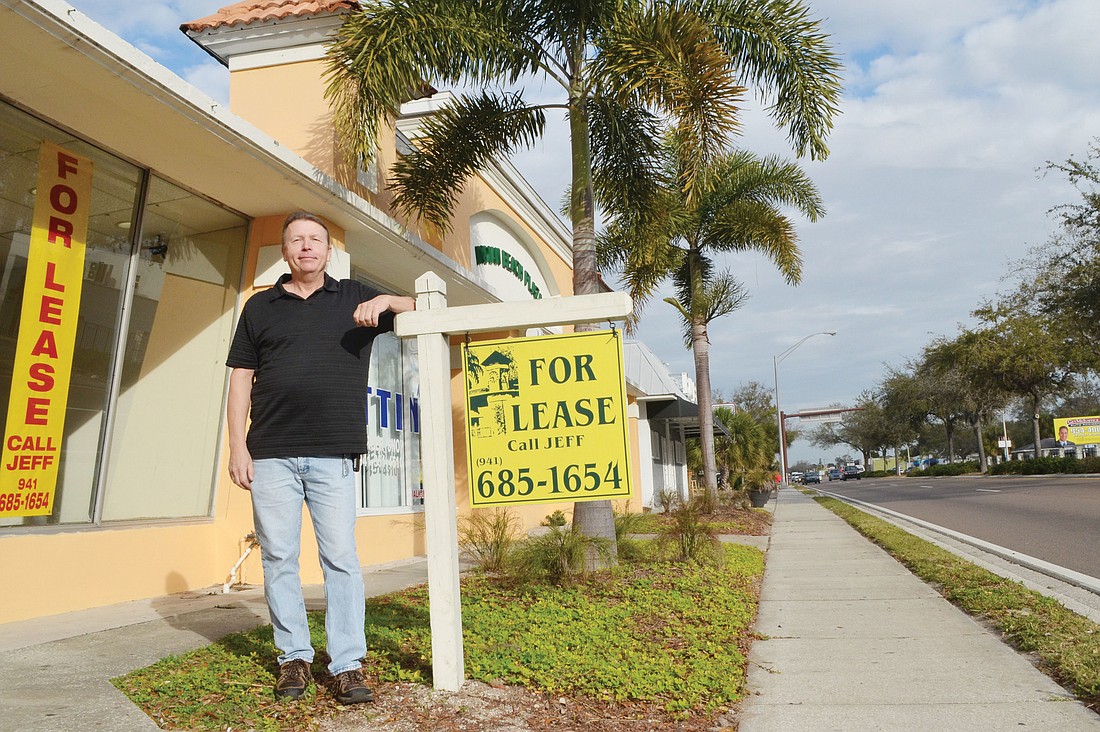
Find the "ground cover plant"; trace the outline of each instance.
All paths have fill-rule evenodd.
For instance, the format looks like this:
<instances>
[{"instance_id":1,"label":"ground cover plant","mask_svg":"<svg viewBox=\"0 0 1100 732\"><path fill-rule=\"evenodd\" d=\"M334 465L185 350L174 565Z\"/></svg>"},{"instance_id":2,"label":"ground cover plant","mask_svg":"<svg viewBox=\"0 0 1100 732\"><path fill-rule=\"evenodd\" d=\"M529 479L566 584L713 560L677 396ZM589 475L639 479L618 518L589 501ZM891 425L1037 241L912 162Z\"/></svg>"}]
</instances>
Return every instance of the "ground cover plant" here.
<instances>
[{"instance_id":1,"label":"ground cover plant","mask_svg":"<svg viewBox=\"0 0 1100 732\"><path fill-rule=\"evenodd\" d=\"M969 614L994 627L1009 644L1033 656L1040 668L1095 711L1100 712L1100 625L1067 609L1056 601L1015 582L996 575L891 524L834 499L817 497L818 501L845 520L863 535L882 547L914 573L937 588L948 600Z\"/></svg>"},{"instance_id":2,"label":"ground cover plant","mask_svg":"<svg viewBox=\"0 0 1100 732\"><path fill-rule=\"evenodd\" d=\"M645 720L645 729L710 729L716 717L740 699L763 562L762 552L748 546L726 545L717 563L682 562L656 556L656 543L650 543L645 559L575 579L563 587L480 571L464 578L462 592L466 676L492 686L515 689L583 709L575 718L587 720L594 730L637 729L637 720ZM351 710L338 709L327 690L323 656L312 665L319 688L296 703L274 702L271 693L277 657L270 626L232 635L191 653L169 658L115 680L115 684L164 729L290 731L339 728L329 724L342 715L356 715L353 729L400 729L389 719L411 721L408 729L500 730L502 726L479 726L468 718L461 726L427 725L422 701L395 702L406 699L407 689L430 683L431 659L427 587L420 587L367 601L368 654L365 670L380 702ZM544 719L509 729L547 730L561 727L559 708ZM324 647L323 613L312 613L310 618L314 647ZM369 726L381 714L389 715L380 727Z\"/></svg>"}]
</instances>

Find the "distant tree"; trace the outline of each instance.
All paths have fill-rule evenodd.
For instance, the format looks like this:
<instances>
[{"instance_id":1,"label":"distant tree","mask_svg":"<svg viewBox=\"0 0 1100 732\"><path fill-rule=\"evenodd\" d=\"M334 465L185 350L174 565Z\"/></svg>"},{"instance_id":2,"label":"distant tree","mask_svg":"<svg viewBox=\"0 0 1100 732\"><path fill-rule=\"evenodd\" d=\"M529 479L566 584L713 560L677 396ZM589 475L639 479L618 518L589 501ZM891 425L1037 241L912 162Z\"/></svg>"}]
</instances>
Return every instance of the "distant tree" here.
<instances>
[{"instance_id":1,"label":"distant tree","mask_svg":"<svg viewBox=\"0 0 1100 732\"><path fill-rule=\"evenodd\" d=\"M1079 201L1056 206L1050 211L1059 221L1060 229L1044 244L1031 250L1019 264L1019 287L1010 300L1012 306L1045 318L1086 350L1092 369L1100 368L1100 163L1100 137L1089 145L1085 159L1071 158L1062 163L1047 162L1046 172L1062 174L1080 195Z\"/></svg>"},{"instance_id":2,"label":"distant tree","mask_svg":"<svg viewBox=\"0 0 1100 732\"><path fill-rule=\"evenodd\" d=\"M739 386L732 392L728 394L719 391L715 391L715 402L733 404L735 410L748 412L767 432L772 455L778 456L779 443L777 415L774 400L773 388L756 381L750 381ZM788 427L785 431L788 447L801 436L801 429Z\"/></svg>"},{"instance_id":3,"label":"distant tree","mask_svg":"<svg viewBox=\"0 0 1100 732\"><path fill-rule=\"evenodd\" d=\"M924 349L919 370L932 380L944 385L945 391L951 394L959 414L966 420L973 432L979 459L979 470L984 473L988 468L988 458L983 437L982 422L993 419L994 412L1003 410L1010 397L998 376L984 368L981 350L974 350L979 340L960 338L954 340L940 339Z\"/></svg>"},{"instance_id":4,"label":"distant tree","mask_svg":"<svg viewBox=\"0 0 1100 732\"><path fill-rule=\"evenodd\" d=\"M1075 373L1082 368L1080 348L1059 335L1046 319L1031 314L1010 312L1003 307L984 306L973 313L982 321L982 326L974 330L964 329L956 340L958 352L967 354L967 369L976 378L1026 402L1030 412L1033 442L1038 456L1041 444L1040 411L1044 402L1072 388Z\"/></svg>"}]
</instances>

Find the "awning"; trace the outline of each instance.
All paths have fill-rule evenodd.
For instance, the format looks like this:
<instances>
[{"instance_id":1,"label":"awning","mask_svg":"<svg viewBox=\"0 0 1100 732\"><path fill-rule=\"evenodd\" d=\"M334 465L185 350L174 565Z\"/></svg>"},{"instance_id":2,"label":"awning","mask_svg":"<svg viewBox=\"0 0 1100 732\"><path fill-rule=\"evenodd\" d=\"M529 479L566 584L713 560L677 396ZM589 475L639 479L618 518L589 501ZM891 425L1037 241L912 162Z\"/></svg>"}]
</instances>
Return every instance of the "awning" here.
<instances>
[{"instance_id":1,"label":"awning","mask_svg":"<svg viewBox=\"0 0 1100 732\"><path fill-rule=\"evenodd\" d=\"M647 416L650 422L667 422L683 428L685 437L690 438L698 438L701 432L699 423L698 410L698 405L679 397L670 399L646 401L647 411ZM729 436L729 430L716 416L713 421L715 435Z\"/></svg>"}]
</instances>

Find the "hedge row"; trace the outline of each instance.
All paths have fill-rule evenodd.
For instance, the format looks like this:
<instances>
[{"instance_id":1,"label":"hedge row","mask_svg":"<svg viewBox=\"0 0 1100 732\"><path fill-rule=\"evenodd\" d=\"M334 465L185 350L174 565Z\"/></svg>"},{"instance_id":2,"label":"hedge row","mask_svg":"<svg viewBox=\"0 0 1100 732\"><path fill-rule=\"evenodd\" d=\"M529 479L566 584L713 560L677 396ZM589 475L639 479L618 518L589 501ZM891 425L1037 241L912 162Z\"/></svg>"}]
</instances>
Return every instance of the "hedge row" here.
<instances>
[{"instance_id":1,"label":"hedge row","mask_svg":"<svg viewBox=\"0 0 1100 732\"><path fill-rule=\"evenodd\" d=\"M910 470L907 474L911 477L957 476L970 473L976 473L980 472L978 461L965 461L967 462L946 463L942 463L930 466L926 468L915 470Z\"/></svg>"},{"instance_id":2,"label":"hedge row","mask_svg":"<svg viewBox=\"0 0 1100 732\"><path fill-rule=\"evenodd\" d=\"M1095 473L1100 473L1100 457L1075 458L1071 457L1045 457L1037 459L1017 460L1009 461L990 467L989 473L993 475L1034 475L1068 473L1072 474Z\"/></svg>"}]
</instances>

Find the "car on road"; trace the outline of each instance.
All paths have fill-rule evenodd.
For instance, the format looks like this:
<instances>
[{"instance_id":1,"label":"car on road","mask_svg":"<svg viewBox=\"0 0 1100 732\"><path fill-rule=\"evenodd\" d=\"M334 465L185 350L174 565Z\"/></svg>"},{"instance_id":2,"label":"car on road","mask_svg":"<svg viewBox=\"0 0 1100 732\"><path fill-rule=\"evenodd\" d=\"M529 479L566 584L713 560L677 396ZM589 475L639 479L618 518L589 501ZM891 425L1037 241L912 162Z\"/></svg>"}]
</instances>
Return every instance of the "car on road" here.
<instances>
[{"instance_id":1,"label":"car on road","mask_svg":"<svg viewBox=\"0 0 1100 732\"><path fill-rule=\"evenodd\" d=\"M828 470L828 478L830 481L843 479L843 474L841 470L836 468L832 468Z\"/></svg>"},{"instance_id":2,"label":"car on road","mask_svg":"<svg viewBox=\"0 0 1100 732\"><path fill-rule=\"evenodd\" d=\"M820 485L821 479L821 473L814 471L806 472L803 476L803 480L805 484L815 483Z\"/></svg>"},{"instance_id":3,"label":"car on road","mask_svg":"<svg viewBox=\"0 0 1100 732\"><path fill-rule=\"evenodd\" d=\"M862 476L858 465L848 465L844 467L841 478L842 480L855 479L860 480Z\"/></svg>"}]
</instances>

